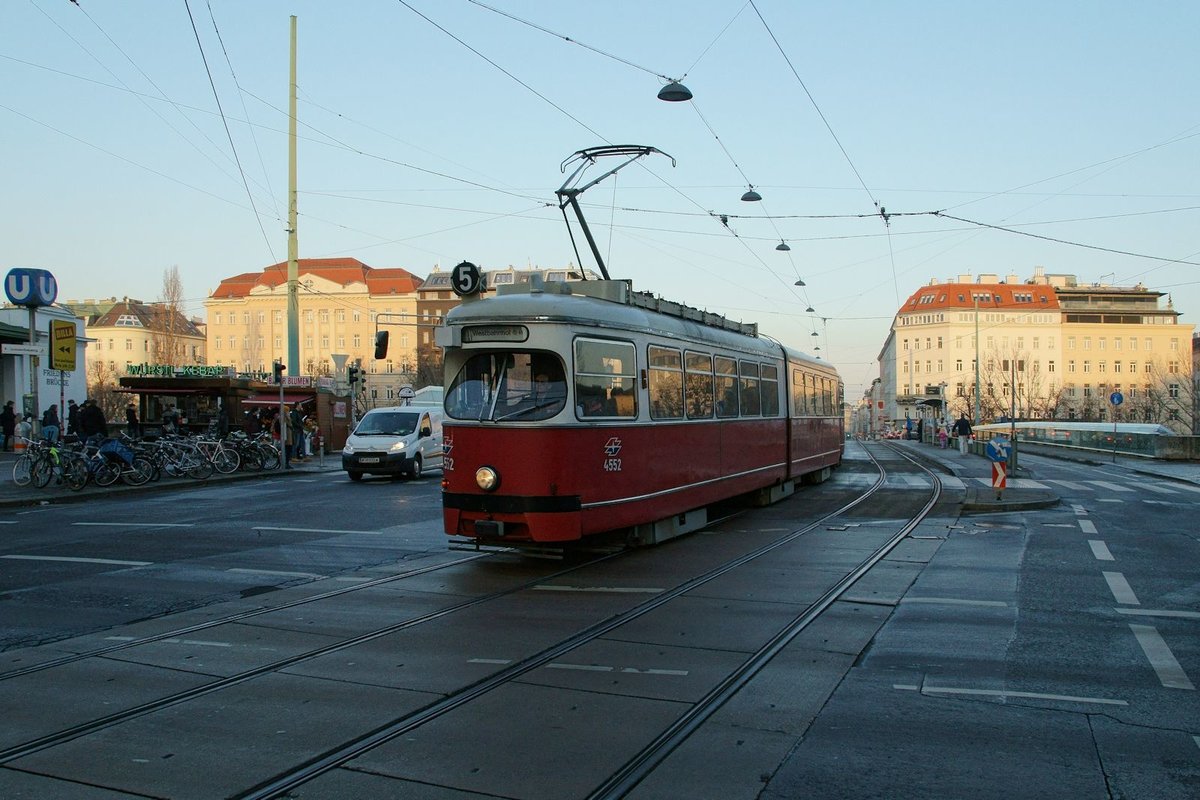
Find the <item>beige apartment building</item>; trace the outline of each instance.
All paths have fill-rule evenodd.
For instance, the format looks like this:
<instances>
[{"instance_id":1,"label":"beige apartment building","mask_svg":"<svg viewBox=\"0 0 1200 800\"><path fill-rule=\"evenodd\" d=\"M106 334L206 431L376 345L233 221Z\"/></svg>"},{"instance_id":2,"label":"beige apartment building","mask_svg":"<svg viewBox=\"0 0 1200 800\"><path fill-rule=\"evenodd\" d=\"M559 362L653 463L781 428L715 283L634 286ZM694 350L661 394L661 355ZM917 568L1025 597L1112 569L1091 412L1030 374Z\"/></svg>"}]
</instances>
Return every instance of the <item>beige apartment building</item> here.
<instances>
[{"instance_id":1,"label":"beige apartment building","mask_svg":"<svg viewBox=\"0 0 1200 800\"><path fill-rule=\"evenodd\" d=\"M84 336L89 340L85 352L89 385L115 383L119 377L144 372L151 366L161 367L202 365L207 363L207 343L204 323L197 319L189 319L177 310L171 311L159 303L149 303L129 298L110 298L99 300L70 301L62 304L85 321Z\"/></svg>"},{"instance_id":2,"label":"beige apartment building","mask_svg":"<svg viewBox=\"0 0 1200 800\"><path fill-rule=\"evenodd\" d=\"M977 422L1008 418L1110 421L1115 410L1120 420L1157 422L1187 433L1192 427L1191 339L1194 326L1182 324L1170 302L1162 304L1163 293L1141 286L1080 285L1073 275L1048 275L1039 267L1032 278L1022 281L1016 276L964 275L945 282L934 281L913 293L899 310L879 358L880 375L864 398L856 425L863 434L904 427L906 419L928 418L952 420L963 413ZM1117 408L1109 400L1118 391L1124 402Z\"/></svg>"},{"instance_id":3,"label":"beige apartment building","mask_svg":"<svg viewBox=\"0 0 1200 800\"><path fill-rule=\"evenodd\" d=\"M359 362L367 374L416 374L417 290L422 280L402 268L375 269L353 258L299 259L299 363L296 374L314 376L333 375L332 354L347 354L349 363ZM211 364L233 366L237 372L270 374L273 361L288 361L288 293L286 261L252 273L244 273L223 280L205 302L208 324L208 352ZM386 359L374 360L374 339L378 323L394 323ZM412 322L408 329L401 323Z\"/></svg>"}]
</instances>

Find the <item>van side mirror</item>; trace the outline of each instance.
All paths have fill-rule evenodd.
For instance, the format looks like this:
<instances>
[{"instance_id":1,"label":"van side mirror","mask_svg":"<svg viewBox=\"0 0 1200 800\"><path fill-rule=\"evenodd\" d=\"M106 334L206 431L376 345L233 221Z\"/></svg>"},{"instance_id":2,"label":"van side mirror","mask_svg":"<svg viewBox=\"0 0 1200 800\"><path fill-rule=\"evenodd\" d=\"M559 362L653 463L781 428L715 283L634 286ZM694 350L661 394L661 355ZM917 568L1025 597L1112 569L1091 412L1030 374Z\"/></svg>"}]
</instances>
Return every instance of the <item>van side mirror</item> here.
<instances>
[{"instance_id":1,"label":"van side mirror","mask_svg":"<svg viewBox=\"0 0 1200 800\"><path fill-rule=\"evenodd\" d=\"M420 429L419 436L422 438L426 438L431 436L432 432L431 427L425 426Z\"/></svg>"}]
</instances>

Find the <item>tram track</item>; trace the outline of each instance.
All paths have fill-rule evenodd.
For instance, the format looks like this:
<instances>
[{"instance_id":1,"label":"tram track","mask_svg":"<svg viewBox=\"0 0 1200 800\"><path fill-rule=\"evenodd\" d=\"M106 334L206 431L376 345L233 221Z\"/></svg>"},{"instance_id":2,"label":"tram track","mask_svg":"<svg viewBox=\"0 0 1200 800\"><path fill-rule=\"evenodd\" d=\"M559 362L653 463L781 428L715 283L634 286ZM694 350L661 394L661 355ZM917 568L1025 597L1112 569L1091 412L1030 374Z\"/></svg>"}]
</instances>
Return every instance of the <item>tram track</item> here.
<instances>
[{"instance_id":1,"label":"tram track","mask_svg":"<svg viewBox=\"0 0 1200 800\"><path fill-rule=\"evenodd\" d=\"M874 484L840 507L779 538L717 566L615 616L593 624L564 639L410 713L327 750L234 796L241 798L276 798L390 741L469 704L580 647L594 641L696 589L799 539L869 500L886 482L887 470L872 456L879 475ZM342 650L492 602L622 555L614 553L453 605L263 665L57 731L0 751L0 764L9 764L22 758L156 712ZM748 658L744 663L588 796L593 797L621 797L651 771L731 696L747 684L773 657L842 595L851 585L901 541L938 500L937 481L933 495L922 511L905 527ZM2 680L175 637L392 582L493 555L483 554L382 578L269 608L257 609L54 660L0 675Z\"/></svg>"},{"instance_id":2,"label":"tram track","mask_svg":"<svg viewBox=\"0 0 1200 800\"><path fill-rule=\"evenodd\" d=\"M311 761L235 797L239 800L265 800L283 797L296 788L392 740L405 735L442 716L481 697L558 658L617 629L746 564L787 545L863 504L885 484L888 472L872 454L871 458L879 470L879 480L855 499L779 539L718 566L611 619L598 623L570 638L495 673L491 677L320 756ZM588 795L589 799L623 797L730 697L746 685L776 655L803 630L808 627L872 567L896 547L931 511L940 497L940 483L934 478L930 500L893 536L755 652L673 724ZM904 456L921 470L932 476L932 471Z\"/></svg>"}]
</instances>

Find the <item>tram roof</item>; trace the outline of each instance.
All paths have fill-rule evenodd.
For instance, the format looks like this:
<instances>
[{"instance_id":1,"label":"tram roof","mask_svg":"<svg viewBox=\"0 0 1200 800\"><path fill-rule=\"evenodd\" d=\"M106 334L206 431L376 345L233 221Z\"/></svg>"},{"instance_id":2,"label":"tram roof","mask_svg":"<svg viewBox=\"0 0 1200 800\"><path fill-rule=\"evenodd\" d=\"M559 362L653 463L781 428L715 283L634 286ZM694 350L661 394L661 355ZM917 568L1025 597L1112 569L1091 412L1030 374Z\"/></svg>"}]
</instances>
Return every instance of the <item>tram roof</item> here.
<instances>
[{"instance_id":1,"label":"tram roof","mask_svg":"<svg viewBox=\"0 0 1200 800\"><path fill-rule=\"evenodd\" d=\"M527 285L501 286L495 296L466 302L450 311L445 318L446 325L465 325L478 322L535 320L539 322L563 322L666 335L676 338L735 348L785 353L791 358L836 373L833 365L759 335L757 324L733 321L723 316L633 291L630 281L594 280L544 283L537 281Z\"/></svg>"}]
</instances>

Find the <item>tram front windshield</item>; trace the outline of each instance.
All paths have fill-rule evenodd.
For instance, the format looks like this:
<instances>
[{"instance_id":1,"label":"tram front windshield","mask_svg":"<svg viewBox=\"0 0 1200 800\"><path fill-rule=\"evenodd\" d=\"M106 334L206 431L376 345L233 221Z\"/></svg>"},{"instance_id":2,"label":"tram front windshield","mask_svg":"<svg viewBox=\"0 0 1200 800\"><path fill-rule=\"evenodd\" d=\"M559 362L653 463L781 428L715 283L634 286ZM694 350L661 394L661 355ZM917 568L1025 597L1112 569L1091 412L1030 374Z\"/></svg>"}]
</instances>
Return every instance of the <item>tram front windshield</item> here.
<instances>
[{"instance_id":1,"label":"tram front windshield","mask_svg":"<svg viewBox=\"0 0 1200 800\"><path fill-rule=\"evenodd\" d=\"M559 413L566 405L566 382L562 362L555 353L536 351L487 351L473 354L455 376L446 393L445 410L449 418L499 422L506 421L533 421L546 419Z\"/></svg>"}]
</instances>

